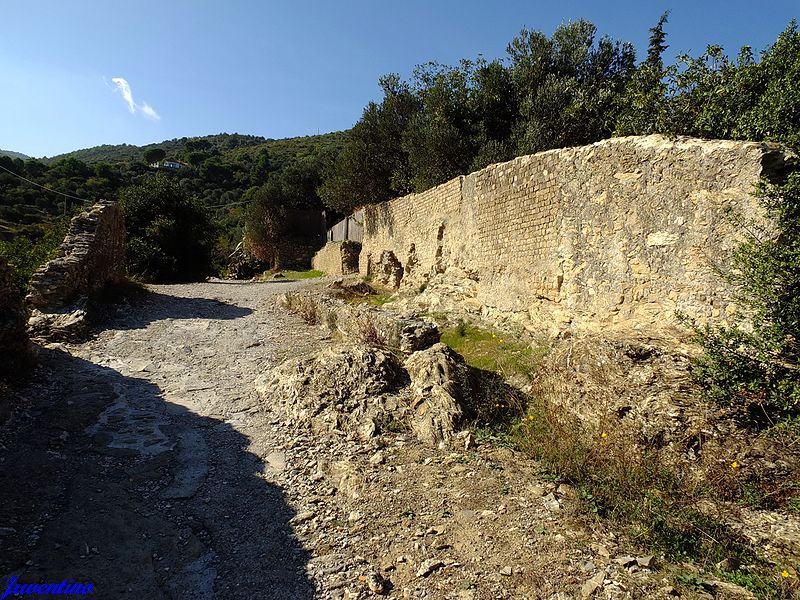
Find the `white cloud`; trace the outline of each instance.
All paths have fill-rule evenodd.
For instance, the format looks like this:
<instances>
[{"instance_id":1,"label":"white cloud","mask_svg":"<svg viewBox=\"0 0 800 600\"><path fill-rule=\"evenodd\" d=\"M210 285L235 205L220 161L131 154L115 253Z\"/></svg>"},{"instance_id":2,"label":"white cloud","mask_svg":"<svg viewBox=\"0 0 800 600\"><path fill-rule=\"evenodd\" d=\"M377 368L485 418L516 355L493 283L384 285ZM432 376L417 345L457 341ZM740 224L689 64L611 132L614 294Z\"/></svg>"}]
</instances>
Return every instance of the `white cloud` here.
<instances>
[{"instance_id":1,"label":"white cloud","mask_svg":"<svg viewBox=\"0 0 800 600\"><path fill-rule=\"evenodd\" d=\"M141 112L148 118L152 120L156 121L160 120L160 115L149 105L144 101L141 106Z\"/></svg>"},{"instance_id":2,"label":"white cloud","mask_svg":"<svg viewBox=\"0 0 800 600\"><path fill-rule=\"evenodd\" d=\"M135 102L130 85L127 80L121 77L115 77L110 80L116 85L116 91L119 92L126 104L131 114L135 114L140 111L145 117L155 121L160 120L160 117L153 107L145 102L139 104Z\"/></svg>"}]
</instances>

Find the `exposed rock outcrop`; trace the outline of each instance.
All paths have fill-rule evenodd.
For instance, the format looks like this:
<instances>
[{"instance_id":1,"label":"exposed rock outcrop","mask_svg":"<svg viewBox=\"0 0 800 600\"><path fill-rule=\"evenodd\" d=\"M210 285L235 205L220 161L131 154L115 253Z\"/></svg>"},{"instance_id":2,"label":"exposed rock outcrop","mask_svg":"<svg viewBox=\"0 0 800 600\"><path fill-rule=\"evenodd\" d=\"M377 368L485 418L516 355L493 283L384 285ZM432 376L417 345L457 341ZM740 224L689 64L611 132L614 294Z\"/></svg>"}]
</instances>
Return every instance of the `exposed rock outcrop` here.
<instances>
[{"instance_id":1,"label":"exposed rock outcrop","mask_svg":"<svg viewBox=\"0 0 800 600\"><path fill-rule=\"evenodd\" d=\"M413 353L403 365L396 355L384 350L367 346L335 347L322 350L309 357L289 360L259 376L255 383L256 390L266 403L281 411L290 424L317 432L339 431L356 434L365 439L386 431L411 430L418 439L431 446L445 445L453 439L463 419L458 368L459 357L442 344L437 344L429 349Z\"/></svg>"},{"instance_id":2,"label":"exposed rock outcrop","mask_svg":"<svg viewBox=\"0 0 800 600\"><path fill-rule=\"evenodd\" d=\"M357 431L365 439L395 423L405 423L408 410L405 402L398 394L408 381L408 376L395 356L390 352L368 347L335 347L320 351L310 357L290 360L261 376L256 381L256 391L274 407L279 406L292 424L310 428L317 432L334 430Z\"/></svg>"},{"instance_id":3,"label":"exposed rock outcrop","mask_svg":"<svg viewBox=\"0 0 800 600\"><path fill-rule=\"evenodd\" d=\"M413 410L412 430L418 439L434 447L442 442L449 442L461 424L464 414L461 404L462 400L462 392L459 380L459 365L463 374L463 360L454 352L442 343L438 343L428 349L417 352L408 357L404 365L410 376L410 405Z\"/></svg>"},{"instance_id":4,"label":"exposed rock outcrop","mask_svg":"<svg viewBox=\"0 0 800 600\"><path fill-rule=\"evenodd\" d=\"M403 316L396 313L365 305L349 304L339 299L328 296L305 292L284 294L279 299L279 303L286 308L299 313L309 322L322 324L351 340L396 349L406 355L429 347L439 341L439 331L434 324L412 316Z\"/></svg>"}]
</instances>

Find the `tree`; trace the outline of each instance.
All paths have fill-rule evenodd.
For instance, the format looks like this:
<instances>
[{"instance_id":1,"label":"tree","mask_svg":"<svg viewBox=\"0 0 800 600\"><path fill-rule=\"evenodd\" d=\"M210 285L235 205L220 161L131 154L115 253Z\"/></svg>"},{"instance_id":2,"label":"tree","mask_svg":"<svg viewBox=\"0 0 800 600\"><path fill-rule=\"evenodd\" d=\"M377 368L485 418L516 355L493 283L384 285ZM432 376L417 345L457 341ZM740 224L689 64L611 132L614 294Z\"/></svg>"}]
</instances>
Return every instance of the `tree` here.
<instances>
[{"instance_id":1,"label":"tree","mask_svg":"<svg viewBox=\"0 0 800 600\"><path fill-rule=\"evenodd\" d=\"M505 161L513 158L513 149L511 145L511 138L514 123L518 116L518 92L511 74L499 60L488 63L480 59L473 74L473 90L471 98L471 108L475 121L474 127L475 135L475 154L468 169L472 172L494 163Z\"/></svg>"},{"instance_id":2,"label":"tree","mask_svg":"<svg viewBox=\"0 0 800 600\"><path fill-rule=\"evenodd\" d=\"M126 251L128 272L147 281L167 282L172 281L191 281L201 279L209 273L214 236L214 229L207 214L181 187L175 179L163 174L147 177L141 184L127 187L120 191L120 200L125 216L125 222L128 237Z\"/></svg>"},{"instance_id":3,"label":"tree","mask_svg":"<svg viewBox=\"0 0 800 600\"><path fill-rule=\"evenodd\" d=\"M153 164L162 160L166 157L166 153L163 149L159 148L150 148L144 151L144 159L147 164Z\"/></svg>"},{"instance_id":4,"label":"tree","mask_svg":"<svg viewBox=\"0 0 800 600\"><path fill-rule=\"evenodd\" d=\"M276 180L258 188L252 188L244 194L243 199L248 202L245 220L245 232L244 243L246 252L255 258L263 262L271 269L281 269L282 246L285 242L286 232L286 208L280 204L280 184Z\"/></svg>"},{"instance_id":5,"label":"tree","mask_svg":"<svg viewBox=\"0 0 800 600\"><path fill-rule=\"evenodd\" d=\"M623 92L617 99L618 110L615 120L615 135L645 135L653 133L669 133L667 86L664 80L668 73L673 73L675 68L665 69L663 62L663 53L666 49L664 26L668 22L669 10L659 18L656 25L650 29L650 37L647 57L634 73Z\"/></svg>"},{"instance_id":6,"label":"tree","mask_svg":"<svg viewBox=\"0 0 800 600\"><path fill-rule=\"evenodd\" d=\"M527 154L553 148L587 144L610 136L613 131L619 96L623 91L634 70L635 55L631 44L613 41L605 36L595 44L596 27L588 21L581 20L558 26L550 39L540 32L534 32L524 29L509 45L507 50L511 60L511 70L519 95L519 114L514 133L516 153Z\"/></svg>"},{"instance_id":7,"label":"tree","mask_svg":"<svg viewBox=\"0 0 800 600\"><path fill-rule=\"evenodd\" d=\"M468 61L462 61L459 67L448 67L434 63L418 66L414 74L416 96L420 99L421 108L410 120L402 136L402 147L408 156L413 186L416 191L422 191L467 172L477 150L475 124L472 112L470 87L473 74L473 65Z\"/></svg>"},{"instance_id":8,"label":"tree","mask_svg":"<svg viewBox=\"0 0 800 600\"><path fill-rule=\"evenodd\" d=\"M663 70L663 53L669 46L665 44L666 34L664 31L664 25L667 23L670 11L666 11L661 16L655 26L650 29L650 34L647 58L643 63L657 70Z\"/></svg>"},{"instance_id":9,"label":"tree","mask_svg":"<svg viewBox=\"0 0 800 600\"><path fill-rule=\"evenodd\" d=\"M342 213L348 213L356 206L384 201L411 191L411 176L407 152L402 148L402 137L410 121L420 108L418 100L407 84L402 82L397 74L381 77L380 84L385 96L380 104L372 102L365 108L361 118L351 131L345 144L318 191L325 205Z\"/></svg>"},{"instance_id":10,"label":"tree","mask_svg":"<svg viewBox=\"0 0 800 600\"><path fill-rule=\"evenodd\" d=\"M787 27L778 37L774 45L765 51L760 62L756 64L746 64L741 70L737 99L743 106L739 112L740 116L733 135L738 138L783 142L796 150L800 149L800 35L796 21L792 20Z\"/></svg>"}]
</instances>

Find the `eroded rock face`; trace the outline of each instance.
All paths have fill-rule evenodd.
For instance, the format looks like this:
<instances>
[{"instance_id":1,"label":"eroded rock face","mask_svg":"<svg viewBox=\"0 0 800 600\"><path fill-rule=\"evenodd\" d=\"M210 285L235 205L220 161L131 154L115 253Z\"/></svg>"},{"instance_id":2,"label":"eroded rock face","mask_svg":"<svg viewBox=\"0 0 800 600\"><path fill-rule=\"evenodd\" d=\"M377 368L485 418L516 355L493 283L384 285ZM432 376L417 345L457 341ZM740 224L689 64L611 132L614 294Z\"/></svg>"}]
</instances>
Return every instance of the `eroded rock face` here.
<instances>
[{"instance_id":1,"label":"eroded rock face","mask_svg":"<svg viewBox=\"0 0 800 600\"><path fill-rule=\"evenodd\" d=\"M31 353L28 337L25 326L27 321L28 313L23 302L23 299L13 280L13 272L4 258L0 256L0 378L14 373L31 361Z\"/></svg>"},{"instance_id":2,"label":"eroded rock face","mask_svg":"<svg viewBox=\"0 0 800 600\"><path fill-rule=\"evenodd\" d=\"M376 264L368 266L368 274L373 275L376 280L387 286L395 288L399 287L404 274L404 270L403 266L392 251L382 251Z\"/></svg>"},{"instance_id":3,"label":"eroded rock face","mask_svg":"<svg viewBox=\"0 0 800 600\"><path fill-rule=\"evenodd\" d=\"M384 430L411 430L419 440L432 446L447 444L453 437L463 418L457 356L442 343L425 350L413 353L403 365L394 354L380 349L361 346L328 348L306 358L290 360L269 371L257 379L255 388L267 405L280 408L291 424L318 432L339 431L356 433L366 439Z\"/></svg>"},{"instance_id":4,"label":"eroded rock face","mask_svg":"<svg viewBox=\"0 0 800 600\"><path fill-rule=\"evenodd\" d=\"M418 439L432 446L450 442L461 424L464 414L461 406L462 394L459 378L459 371L463 372L463 362L458 355L442 343L438 343L428 349L413 353L406 361L404 365L410 376L410 405L413 411L412 429Z\"/></svg>"},{"instance_id":5,"label":"eroded rock face","mask_svg":"<svg viewBox=\"0 0 800 600\"><path fill-rule=\"evenodd\" d=\"M59 250L57 257L44 265L33 276L27 301L32 310L30 325L31 336L52 339L69 339L83 335L87 328L86 301L106 285L122 282L125 275L125 232L123 215L118 203L102 200L87 210L73 218L69 231Z\"/></svg>"},{"instance_id":6,"label":"eroded rock face","mask_svg":"<svg viewBox=\"0 0 800 600\"><path fill-rule=\"evenodd\" d=\"M329 431L334 430L357 431L366 439L392 422L405 422L407 407L396 393L406 386L408 378L399 361L392 353L375 348L354 346L327 348L309 357L287 361L257 378L255 389L272 406L279 406L292 424L310 428L315 431Z\"/></svg>"},{"instance_id":7,"label":"eroded rock face","mask_svg":"<svg viewBox=\"0 0 800 600\"><path fill-rule=\"evenodd\" d=\"M280 305L295 312L299 312L308 320L312 320L342 334L347 339L357 342L393 348L406 355L429 347L439 341L440 334L435 324L412 316L406 316L364 305L352 305L333 297L301 292L283 295L278 300Z\"/></svg>"}]
</instances>

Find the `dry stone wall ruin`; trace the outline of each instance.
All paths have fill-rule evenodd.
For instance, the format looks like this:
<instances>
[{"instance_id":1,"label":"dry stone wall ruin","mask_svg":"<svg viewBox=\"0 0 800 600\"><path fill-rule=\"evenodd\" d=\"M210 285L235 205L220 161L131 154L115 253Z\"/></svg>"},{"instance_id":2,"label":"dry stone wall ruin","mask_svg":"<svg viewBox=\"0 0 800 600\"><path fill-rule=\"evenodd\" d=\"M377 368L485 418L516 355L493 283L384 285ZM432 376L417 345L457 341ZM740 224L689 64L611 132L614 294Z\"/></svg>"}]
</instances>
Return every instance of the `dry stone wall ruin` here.
<instances>
[{"instance_id":1,"label":"dry stone wall ruin","mask_svg":"<svg viewBox=\"0 0 800 600\"><path fill-rule=\"evenodd\" d=\"M642 328L674 323L676 310L701 320L722 319L736 310L729 290L712 268L725 265L731 249L743 238L731 213L748 218L759 216L758 204L752 195L755 183L779 152L766 144L649 136L611 139L583 147L549 151L490 166L423 192L367 207L360 270L390 285L419 287L430 309L456 307L488 316L508 317L525 325L560 330L575 326Z\"/></svg>"},{"instance_id":2,"label":"dry stone wall ruin","mask_svg":"<svg viewBox=\"0 0 800 600\"><path fill-rule=\"evenodd\" d=\"M86 325L86 301L107 285L122 282L125 276L125 229L122 211L117 202L102 200L72 219L69 231L55 258L44 265L32 277L27 301L32 310L29 326L31 334L38 337L67 338L81 334Z\"/></svg>"},{"instance_id":3,"label":"dry stone wall ruin","mask_svg":"<svg viewBox=\"0 0 800 600\"><path fill-rule=\"evenodd\" d=\"M124 246L125 234L124 221L121 209L116 202L102 200L72 219L69 231L55 258L47 263L34 274L30 286L31 290L27 299L31 306L37 308L55 308L67 305L80 297L90 295L109 283L121 282L125 275L125 257Z\"/></svg>"}]
</instances>

